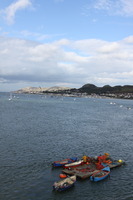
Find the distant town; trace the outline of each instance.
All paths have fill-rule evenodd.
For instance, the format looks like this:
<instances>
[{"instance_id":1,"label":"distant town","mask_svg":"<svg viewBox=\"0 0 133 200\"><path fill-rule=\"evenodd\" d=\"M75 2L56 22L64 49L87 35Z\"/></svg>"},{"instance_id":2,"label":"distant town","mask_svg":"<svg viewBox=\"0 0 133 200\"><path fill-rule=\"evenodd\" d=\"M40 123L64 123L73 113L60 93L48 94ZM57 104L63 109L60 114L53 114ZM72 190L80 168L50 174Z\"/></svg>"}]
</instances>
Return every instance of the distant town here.
<instances>
[{"instance_id":1,"label":"distant town","mask_svg":"<svg viewBox=\"0 0 133 200\"><path fill-rule=\"evenodd\" d=\"M88 97L107 98L112 98L129 99L133 99L133 85L115 86L111 87L110 85L106 85L102 87L98 87L93 84L86 84L81 87L82 88L76 89L77 88L59 87L52 87L48 88L38 87L27 87L13 92L18 93L22 93L37 94L41 94L54 95L61 96L78 97Z\"/></svg>"}]
</instances>

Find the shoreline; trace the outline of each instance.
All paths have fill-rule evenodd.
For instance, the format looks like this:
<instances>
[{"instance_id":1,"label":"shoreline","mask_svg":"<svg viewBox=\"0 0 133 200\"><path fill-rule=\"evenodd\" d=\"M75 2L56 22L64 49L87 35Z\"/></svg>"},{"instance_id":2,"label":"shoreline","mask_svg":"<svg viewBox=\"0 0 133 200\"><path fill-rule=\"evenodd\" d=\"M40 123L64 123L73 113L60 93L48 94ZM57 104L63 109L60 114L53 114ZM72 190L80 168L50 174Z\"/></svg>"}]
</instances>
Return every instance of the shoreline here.
<instances>
[{"instance_id":1,"label":"shoreline","mask_svg":"<svg viewBox=\"0 0 133 200\"><path fill-rule=\"evenodd\" d=\"M83 98L99 98L103 99L101 98L106 99L104 98L113 99L122 99L133 100L133 93L123 94L124 93L116 94L111 93L109 94L99 94L91 93L93 94L79 93L74 93L68 94L68 93L52 92L18 92L16 91L11 93L18 94L33 94L46 95L51 96L66 97L73 97L78 98L76 97Z\"/></svg>"}]
</instances>

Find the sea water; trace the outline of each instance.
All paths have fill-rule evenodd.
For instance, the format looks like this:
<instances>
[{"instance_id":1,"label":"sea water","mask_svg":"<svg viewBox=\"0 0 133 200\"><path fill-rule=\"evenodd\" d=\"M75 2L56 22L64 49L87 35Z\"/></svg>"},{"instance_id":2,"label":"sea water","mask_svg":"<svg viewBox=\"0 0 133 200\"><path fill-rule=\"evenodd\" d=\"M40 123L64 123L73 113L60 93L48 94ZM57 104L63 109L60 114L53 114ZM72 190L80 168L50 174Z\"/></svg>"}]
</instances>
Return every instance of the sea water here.
<instances>
[{"instance_id":1,"label":"sea water","mask_svg":"<svg viewBox=\"0 0 133 200\"><path fill-rule=\"evenodd\" d=\"M9 93L0 93L0 200L87 200L133 200L133 100L108 99L92 98L83 98L63 97L27 94L13 94L11 100ZM88 179L84 180L77 179L75 186L69 190L61 193L53 191L52 186L54 182L60 180L59 175L62 169L52 169L51 164L54 161L72 157L77 157L81 159L83 155L92 156L96 156L105 153L110 153L111 157L115 159L123 159L127 164L111 170L110 178L97 183L92 182Z\"/></svg>"}]
</instances>

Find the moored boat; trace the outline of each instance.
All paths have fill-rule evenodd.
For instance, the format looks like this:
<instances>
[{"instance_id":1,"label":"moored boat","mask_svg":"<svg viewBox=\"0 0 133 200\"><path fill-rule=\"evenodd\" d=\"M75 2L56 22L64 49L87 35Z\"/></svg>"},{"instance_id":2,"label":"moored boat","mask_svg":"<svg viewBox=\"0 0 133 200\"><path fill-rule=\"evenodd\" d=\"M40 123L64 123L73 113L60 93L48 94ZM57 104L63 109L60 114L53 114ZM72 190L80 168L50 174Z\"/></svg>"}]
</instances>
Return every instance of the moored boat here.
<instances>
[{"instance_id":1,"label":"moored boat","mask_svg":"<svg viewBox=\"0 0 133 200\"><path fill-rule=\"evenodd\" d=\"M122 160L120 159L118 160L113 160L111 164L110 162L108 165L110 168L110 169L118 167L124 165L126 163Z\"/></svg>"},{"instance_id":2,"label":"moored boat","mask_svg":"<svg viewBox=\"0 0 133 200\"><path fill-rule=\"evenodd\" d=\"M83 160L80 160L72 163L66 164L62 167L65 168L72 168L77 167L85 163L84 162Z\"/></svg>"},{"instance_id":3,"label":"moored boat","mask_svg":"<svg viewBox=\"0 0 133 200\"><path fill-rule=\"evenodd\" d=\"M53 167L61 167L67 164L72 163L76 161L77 161L77 157L72 157L74 158L70 158L59 161L54 161L52 164Z\"/></svg>"},{"instance_id":4,"label":"moored boat","mask_svg":"<svg viewBox=\"0 0 133 200\"><path fill-rule=\"evenodd\" d=\"M76 181L76 176L75 175L70 177L69 177L63 180L56 182L53 184L53 189L56 191L60 191L58 192L64 191L72 187L72 185L73 187Z\"/></svg>"},{"instance_id":5,"label":"moored boat","mask_svg":"<svg viewBox=\"0 0 133 200\"><path fill-rule=\"evenodd\" d=\"M98 171L98 172L93 173L90 177L91 182L92 181L96 181L94 182L100 181L106 178L106 176L107 178L110 173L110 169L108 166L104 168L103 169Z\"/></svg>"},{"instance_id":6,"label":"moored boat","mask_svg":"<svg viewBox=\"0 0 133 200\"><path fill-rule=\"evenodd\" d=\"M84 164L83 162L83 164L77 167L73 168L67 168L63 169L63 170L62 172L66 174L73 175L75 175L79 178L84 179L88 178L95 172L100 171L96 169L96 165L92 163L88 164Z\"/></svg>"}]
</instances>

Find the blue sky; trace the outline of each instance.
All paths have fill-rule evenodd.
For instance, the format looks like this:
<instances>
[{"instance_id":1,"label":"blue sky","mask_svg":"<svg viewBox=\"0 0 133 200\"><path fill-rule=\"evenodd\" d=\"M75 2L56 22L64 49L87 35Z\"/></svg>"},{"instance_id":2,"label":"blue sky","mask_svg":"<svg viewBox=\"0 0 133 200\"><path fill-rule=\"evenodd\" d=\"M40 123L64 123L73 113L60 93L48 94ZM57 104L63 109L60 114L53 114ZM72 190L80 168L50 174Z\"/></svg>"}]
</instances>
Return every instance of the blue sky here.
<instances>
[{"instance_id":1,"label":"blue sky","mask_svg":"<svg viewBox=\"0 0 133 200\"><path fill-rule=\"evenodd\" d=\"M39 87L65 86L78 88L87 83L91 83L97 86L102 86L108 84L112 86L117 85L133 85L133 0L38 0L7 0L0 3L0 91L11 91L30 86Z\"/></svg>"}]
</instances>

